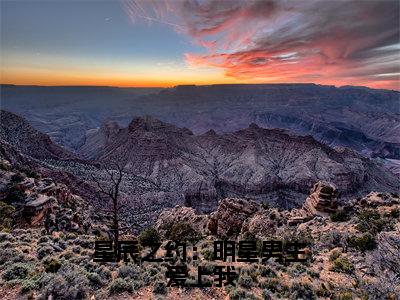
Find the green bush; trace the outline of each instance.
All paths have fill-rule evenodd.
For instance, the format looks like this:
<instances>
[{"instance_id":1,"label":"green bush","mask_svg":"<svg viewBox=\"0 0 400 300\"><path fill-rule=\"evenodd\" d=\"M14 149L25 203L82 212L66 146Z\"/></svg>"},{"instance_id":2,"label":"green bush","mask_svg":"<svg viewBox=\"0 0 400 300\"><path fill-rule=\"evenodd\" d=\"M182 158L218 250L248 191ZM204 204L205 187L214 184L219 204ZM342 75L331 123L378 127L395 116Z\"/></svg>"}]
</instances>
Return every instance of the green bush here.
<instances>
[{"instance_id":1,"label":"green bush","mask_svg":"<svg viewBox=\"0 0 400 300\"><path fill-rule=\"evenodd\" d=\"M330 269L331 271L345 273L349 274L353 273L354 269L354 267L349 260L345 257L338 257L340 258L336 258L333 262L333 266Z\"/></svg>"},{"instance_id":2,"label":"green bush","mask_svg":"<svg viewBox=\"0 0 400 300\"><path fill-rule=\"evenodd\" d=\"M380 214L375 210L371 209L366 209L362 211L361 211L358 216L358 223L356 227L359 231L364 232L369 232L374 235L384 230L390 230L392 227L391 220L388 218L382 218Z\"/></svg>"},{"instance_id":3,"label":"green bush","mask_svg":"<svg viewBox=\"0 0 400 300\"><path fill-rule=\"evenodd\" d=\"M163 294L163 295L167 293L167 288L166 284L162 281L159 281L155 282L155 283L153 287L153 293L156 294Z\"/></svg>"},{"instance_id":4,"label":"green bush","mask_svg":"<svg viewBox=\"0 0 400 300\"><path fill-rule=\"evenodd\" d=\"M12 228L13 220L13 216L15 212L15 208L12 206L4 202L0 201L0 215L2 216L0 220L0 231L10 232Z\"/></svg>"},{"instance_id":5,"label":"green bush","mask_svg":"<svg viewBox=\"0 0 400 300\"><path fill-rule=\"evenodd\" d=\"M46 259L43 263L44 267L46 272L53 273L55 273L60 269L61 265L61 264L57 259L53 258L48 258L50 259Z\"/></svg>"},{"instance_id":6,"label":"green bush","mask_svg":"<svg viewBox=\"0 0 400 300\"><path fill-rule=\"evenodd\" d=\"M205 260L210 261L213 259L214 253L212 248L206 248L201 250L201 253Z\"/></svg>"},{"instance_id":7,"label":"green bush","mask_svg":"<svg viewBox=\"0 0 400 300\"><path fill-rule=\"evenodd\" d=\"M172 226L171 230L168 235L168 238L173 241L188 241L194 243L195 243L201 238L200 236L189 223L183 222L176 224Z\"/></svg>"},{"instance_id":8,"label":"green bush","mask_svg":"<svg viewBox=\"0 0 400 300\"><path fill-rule=\"evenodd\" d=\"M16 263L7 268L3 274L3 278L5 281L9 281L17 279L25 279L31 271L31 267L28 264L24 263Z\"/></svg>"},{"instance_id":9,"label":"green bush","mask_svg":"<svg viewBox=\"0 0 400 300\"><path fill-rule=\"evenodd\" d=\"M341 254L339 251L335 250L333 251L332 251L329 257L330 262L331 261L335 261L338 257L339 258Z\"/></svg>"},{"instance_id":10,"label":"green bush","mask_svg":"<svg viewBox=\"0 0 400 300\"><path fill-rule=\"evenodd\" d=\"M112 294L117 294L125 292L131 292L133 291L133 287L132 284L121 278L116 278L111 284L109 288L109 292L112 296Z\"/></svg>"},{"instance_id":11,"label":"green bush","mask_svg":"<svg viewBox=\"0 0 400 300\"><path fill-rule=\"evenodd\" d=\"M144 247L146 247L154 245L160 242L161 238L157 230L153 227L149 227L141 232L138 238L140 244Z\"/></svg>"},{"instance_id":12,"label":"green bush","mask_svg":"<svg viewBox=\"0 0 400 300\"><path fill-rule=\"evenodd\" d=\"M296 282L291 286L290 290L291 294L291 299L316 299L316 295L312 287L308 284L304 284Z\"/></svg>"},{"instance_id":13,"label":"green bush","mask_svg":"<svg viewBox=\"0 0 400 300\"><path fill-rule=\"evenodd\" d=\"M28 293L30 291L35 290L39 288L39 283L37 279L35 280L31 279L27 279L23 281L21 288L21 293L24 294Z\"/></svg>"},{"instance_id":14,"label":"green bush","mask_svg":"<svg viewBox=\"0 0 400 300\"><path fill-rule=\"evenodd\" d=\"M338 210L330 216L331 221L336 222L342 222L347 221L351 218L350 217L346 210L342 209L340 209Z\"/></svg>"},{"instance_id":15,"label":"green bush","mask_svg":"<svg viewBox=\"0 0 400 300\"><path fill-rule=\"evenodd\" d=\"M348 242L349 246L357 249L363 252L367 251L368 250L372 250L375 248L376 244L375 238L369 233L367 233L359 237L353 236L352 236L348 238Z\"/></svg>"}]
</instances>

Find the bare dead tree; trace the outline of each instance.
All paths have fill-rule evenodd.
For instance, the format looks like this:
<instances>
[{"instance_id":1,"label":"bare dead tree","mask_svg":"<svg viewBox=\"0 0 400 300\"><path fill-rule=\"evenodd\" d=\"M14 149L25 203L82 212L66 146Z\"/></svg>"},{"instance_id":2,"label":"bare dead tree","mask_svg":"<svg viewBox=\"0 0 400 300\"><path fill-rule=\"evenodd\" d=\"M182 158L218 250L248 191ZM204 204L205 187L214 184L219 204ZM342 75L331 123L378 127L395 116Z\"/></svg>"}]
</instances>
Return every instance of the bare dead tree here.
<instances>
[{"instance_id":1,"label":"bare dead tree","mask_svg":"<svg viewBox=\"0 0 400 300\"><path fill-rule=\"evenodd\" d=\"M124 192L127 192L127 187L123 185L133 178L140 181L148 183L146 179L126 171L125 169L126 165L122 159L112 161L102 166L101 170L105 172L107 176L106 179L91 174L91 180L96 186L98 201L95 205L97 212L105 216L109 221L109 226L114 242L117 243L119 238L123 235L136 230L140 230L144 227L141 221L140 221L143 216L152 212L152 208L144 206L143 203L135 202L127 198Z\"/></svg>"},{"instance_id":2,"label":"bare dead tree","mask_svg":"<svg viewBox=\"0 0 400 300\"><path fill-rule=\"evenodd\" d=\"M104 169L108 176L109 181L107 183L103 183L97 178L92 175L92 181L95 183L100 194L100 204L105 206L100 210L105 213L111 217L111 224L110 228L113 233L113 239L115 244L117 244L119 239L120 233L121 228L120 227L121 210L123 209L124 205L121 200L121 194L120 190L122 181L124 176L124 170L125 166L121 163L115 162L110 163L110 168L104 168Z\"/></svg>"}]
</instances>

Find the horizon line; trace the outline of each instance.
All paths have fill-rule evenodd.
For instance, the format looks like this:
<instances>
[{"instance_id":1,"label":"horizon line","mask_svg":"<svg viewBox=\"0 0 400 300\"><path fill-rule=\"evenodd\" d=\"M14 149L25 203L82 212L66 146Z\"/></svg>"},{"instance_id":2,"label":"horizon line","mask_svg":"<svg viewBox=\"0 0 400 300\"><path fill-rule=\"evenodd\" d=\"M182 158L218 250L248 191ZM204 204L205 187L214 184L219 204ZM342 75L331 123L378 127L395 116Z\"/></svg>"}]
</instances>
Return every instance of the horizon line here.
<instances>
[{"instance_id":1,"label":"horizon line","mask_svg":"<svg viewBox=\"0 0 400 300\"><path fill-rule=\"evenodd\" d=\"M382 90L400 92L400 90L392 89L379 88L375 88L367 86L347 85L342 85L340 86L332 84L322 84L310 82L305 83L303 82L287 82L283 83L227 83L205 84L181 84L169 86L123 86L101 85L49 85L27 84L1 83L0 82L0 86L6 86L29 87L99 87L108 88L131 89L135 88L140 89L170 89L182 86L196 86L200 87L205 86L229 86L237 85L235 86L244 85L252 86L261 85L310 85L330 87L341 88L346 87L365 88L375 90Z\"/></svg>"}]
</instances>

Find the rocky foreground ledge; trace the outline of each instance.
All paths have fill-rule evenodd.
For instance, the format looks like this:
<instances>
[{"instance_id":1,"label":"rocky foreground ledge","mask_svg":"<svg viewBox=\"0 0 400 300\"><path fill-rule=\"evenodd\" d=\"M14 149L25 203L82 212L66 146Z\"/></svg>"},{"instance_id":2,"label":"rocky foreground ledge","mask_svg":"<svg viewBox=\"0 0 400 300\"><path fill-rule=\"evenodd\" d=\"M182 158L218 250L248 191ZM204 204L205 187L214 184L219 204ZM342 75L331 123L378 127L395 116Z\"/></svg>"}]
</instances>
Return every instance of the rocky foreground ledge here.
<instances>
[{"instance_id":1,"label":"rocky foreground ledge","mask_svg":"<svg viewBox=\"0 0 400 300\"><path fill-rule=\"evenodd\" d=\"M316 183L301 208L289 210L272 208L267 205L241 199L227 198L219 201L217 209L209 214L197 214L194 208L179 206L162 212L153 227L145 229L137 236L121 236L122 239L138 240L142 253L148 253L150 244L156 242L166 244L168 240L186 241L189 247L197 244L199 257L196 262L189 260L189 284L196 281L197 265L211 270L220 263L212 259L214 241L226 240L230 241L251 240L255 241L278 240L284 243L298 241L306 244L307 261L300 263L280 264L272 259L264 263L233 263L239 276L235 287L229 286L204 288L168 287L166 275L168 263L135 262L103 263L93 262L94 241L105 238L104 234L108 229L101 226L101 220L95 219L95 212L79 197L70 192L67 187L48 178L37 177L34 173L22 178L3 161L0 186L4 189L12 182L15 189L9 189L4 199L15 204L21 213L19 221L2 218L0 237L0 295L5 299L226 299L397 299L400 292L400 199L398 194L372 192L367 196L342 204L338 200L336 187L326 182ZM11 205L1 202L1 215L11 214ZM162 256L166 252L163 245L157 254ZM187 256L192 257L193 253L190 249ZM17 191L24 191L24 197Z\"/></svg>"}]
</instances>

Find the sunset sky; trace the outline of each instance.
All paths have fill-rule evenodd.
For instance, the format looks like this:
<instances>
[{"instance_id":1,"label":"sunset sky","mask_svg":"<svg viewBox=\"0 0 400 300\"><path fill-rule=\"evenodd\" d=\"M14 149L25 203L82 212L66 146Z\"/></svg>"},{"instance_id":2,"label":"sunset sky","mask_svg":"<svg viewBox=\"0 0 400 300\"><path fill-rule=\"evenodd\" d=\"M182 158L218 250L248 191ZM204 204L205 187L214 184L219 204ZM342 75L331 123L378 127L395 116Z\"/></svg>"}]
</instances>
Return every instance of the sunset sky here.
<instances>
[{"instance_id":1,"label":"sunset sky","mask_svg":"<svg viewBox=\"0 0 400 300\"><path fill-rule=\"evenodd\" d=\"M2 1L1 5L1 83L48 85L167 86L186 84L311 82L334 85L359 85L400 90L400 58L399 1L286 1L155 1L151 0L141 1Z\"/></svg>"}]
</instances>

